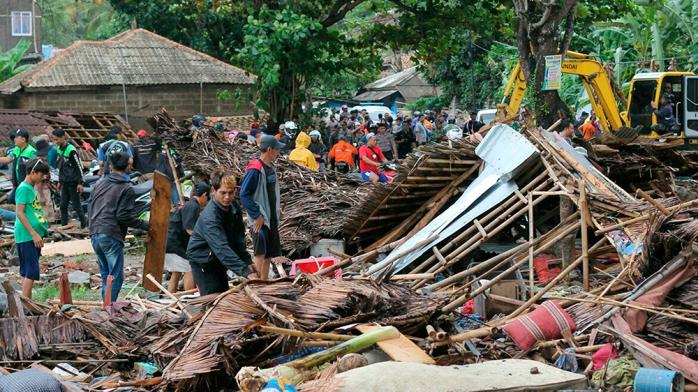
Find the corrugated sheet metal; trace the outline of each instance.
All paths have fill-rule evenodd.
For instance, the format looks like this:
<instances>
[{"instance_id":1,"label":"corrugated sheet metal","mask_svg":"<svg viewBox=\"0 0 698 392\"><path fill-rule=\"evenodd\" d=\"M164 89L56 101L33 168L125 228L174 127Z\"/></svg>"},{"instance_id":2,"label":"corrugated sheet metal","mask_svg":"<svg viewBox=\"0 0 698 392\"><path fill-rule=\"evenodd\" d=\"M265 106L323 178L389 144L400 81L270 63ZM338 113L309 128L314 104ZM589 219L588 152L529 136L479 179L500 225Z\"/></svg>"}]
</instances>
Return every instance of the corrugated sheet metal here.
<instances>
[{"instance_id":1,"label":"corrugated sheet metal","mask_svg":"<svg viewBox=\"0 0 698 392\"><path fill-rule=\"evenodd\" d=\"M357 95L352 99L359 101L379 101L393 94L398 93L398 90L388 90L384 91L367 91Z\"/></svg>"},{"instance_id":2,"label":"corrugated sheet metal","mask_svg":"<svg viewBox=\"0 0 698 392\"><path fill-rule=\"evenodd\" d=\"M0 93L11 94L23 87L28 90L35 88L41 88L119 85L123 84L130 85L197 84L253 84L255 76L247 73L243 70L143 29L136 29L123 33L105 41L78 41L51 59L38 64L23 73L12 78L0 85Z\"/></svg>"}]
</instances>

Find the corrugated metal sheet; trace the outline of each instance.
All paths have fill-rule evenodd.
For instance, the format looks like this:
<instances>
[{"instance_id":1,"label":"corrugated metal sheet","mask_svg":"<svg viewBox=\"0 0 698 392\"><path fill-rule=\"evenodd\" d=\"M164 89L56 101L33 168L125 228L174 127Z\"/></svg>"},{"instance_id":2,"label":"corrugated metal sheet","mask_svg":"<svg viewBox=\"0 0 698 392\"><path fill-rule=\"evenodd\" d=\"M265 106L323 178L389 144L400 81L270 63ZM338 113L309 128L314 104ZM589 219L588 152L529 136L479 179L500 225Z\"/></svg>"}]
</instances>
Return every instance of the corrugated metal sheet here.
<instances>
[{"instance_id":1,"label":"corrugated metal sheet","mask_svg":"<svg viewBox=\"0 0 698 392\"><path fill-rule=\"evenodd\" d=\"M23 87L28 90L35 88L41 88L122 85L200 84L239 84L248 85L254 82L255 77L241 69L226 63L143 29L136 29L123 33L105 41L78 41L51 59L40 63L21 74L10 79L0 85L0 93L11 94Z\"/></svg>"},{"instance_id":2,"label":"corrugated metal sheet","mask_svg":"<svg viewBox=\"0 0 698 392\"><path fill-rule=\"evenodd\" d=\"M359 101L379 101L393 94L398 93L398 90L388 90L384 91L367 91L363 93L357 95L352 99Z\"/></svg>"}]
</instances>

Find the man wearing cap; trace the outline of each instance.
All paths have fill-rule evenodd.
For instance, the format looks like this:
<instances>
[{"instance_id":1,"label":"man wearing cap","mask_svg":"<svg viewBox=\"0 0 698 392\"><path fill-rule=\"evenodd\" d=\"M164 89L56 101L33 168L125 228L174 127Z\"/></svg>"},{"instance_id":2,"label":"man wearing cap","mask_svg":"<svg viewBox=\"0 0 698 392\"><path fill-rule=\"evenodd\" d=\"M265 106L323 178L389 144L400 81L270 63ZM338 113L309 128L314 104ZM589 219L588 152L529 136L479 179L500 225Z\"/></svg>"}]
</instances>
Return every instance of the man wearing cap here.
<instances>
[{"instance_id":1,"label":"man wearing cap","mask_svg":"<svg viewBox=\"0 0 698 392\"><path fill-rule=\"evenodd\" d=\"M14 204L15 189L23 182L26 176L26 162L35 157L36 157L36 149L28 143L29 139L29 132L25 129L20 128L15 130L13 133L15 146L6 157L0 157L0 163L11 163L13 191L8 196L8 202Z\"/></svg>"},{"instance_id":2,"label":"man wearing cap","mask_svg":"<svg viewBox=\"0 0 698 392\"><path fill-rule=\"evenodd\" d=\"M362 179L365 181L387 183L389 182L387 176L379 170L378 166L387 161L387 160L381 151L377 146L376 134L370 133L366 135L366 144L360 147L359 152L359 162Z\"/></svg>"},{"instance_id":3,"label":"man wearing cap","mask_svg":"<svg viewBox=\"0 0 698 392\"><path fill-rule=\"evenodd\" d=\"M143 174L148 174L152 173L156 170L162 149L160 143L149 137L148 131L142 129L137 132L138 140L132 144L133 156L133 166L135 170Z\"/></svg>"},{"instance_id":4,"label":"man wearing cap","mask_svg":"<svg viewBox=\"0 0 698 392\"><path fill-rule=\"evenodd\" d=\"M259 145L261 152L260 158L252 160L248 165L243 176L240 192L240 200L247 213L253 239L254 261L259 278L264 280L268 279L271 258L281 256L281 246L278 228L281 211L280 204L280 189L276 172L273 163L278 157L284 145L273 136L263 135L260 139Z\"/></svg>"},{"instance_id":5,"label":"man wearing cap","mask_svg":"<svg viewBox=\"0 0 698 392\"><path fill-rule=\"evenodd\" d=\"M68 210L68 203L72 204L72 207L79 218L82 229L87 226L87 221L81 205L80 195L83 189L83 164L79 156L77 149L72 144L67 142L64 129L58 128L52 131L54 141L57 147L57 165L59 173L59 184L61 195L60 205L61 225L67 225L69 219Z\"/></svg>"},{"instance_id":6,"label":"man wearing cap","mask_svg":"<svg viewBox=\"0 0 698 392\"><path fill-rule=\"evenodd\" d=\"M106 175L93 186L91 198L88 210L89 214L91 242L98 260L102 282L102 298L110 297L112 302L116 301L123 283L124 245L124 240L128 227L132 227L148 231L149 223L139 219L135 207L135 195L126 172L130 162L130 158L126 151L115 151L108 158L110 174ZM113 276L110 294L106 292L107 276Z\"/></svg>"},{"instance_id":7,"label":"man wearing cap","mask_svg":"<svg viewBox=\"0 0 698 392\"><path fill-rule=\"evenodd\" d=\"M192 196L183 206L179 208L170 215L168 230L167 246L164 261L164 270L172 272L168 287L169 292L177 291L179 280L182 275L184 276L184 291L195 288L191 267L186 255L189 240L201 211L205 207L209 200L209 196L210 186L204 182L197 183L192 191Z\"/></svg>"}]
</instances>

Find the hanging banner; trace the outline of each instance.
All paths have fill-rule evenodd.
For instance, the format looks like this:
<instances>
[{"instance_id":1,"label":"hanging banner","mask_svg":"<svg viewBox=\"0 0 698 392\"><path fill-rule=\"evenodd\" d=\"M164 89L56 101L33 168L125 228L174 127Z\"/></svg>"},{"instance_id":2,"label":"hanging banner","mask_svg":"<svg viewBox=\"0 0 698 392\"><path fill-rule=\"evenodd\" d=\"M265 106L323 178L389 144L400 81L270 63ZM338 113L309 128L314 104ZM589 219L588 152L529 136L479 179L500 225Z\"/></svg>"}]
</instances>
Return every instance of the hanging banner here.
<instances>
[{"instance_id":1,"label":"hanging banner","mask_svg":"<svg viewBox=\"0 0 698 392\"><path fill-rule=\"evenodd\" d=\"M561 70L562 60L562 55L553 55L551 56L545 56L545 78L543 84L543 90L558 90L561 85L562 74Z\"/></svg>"}]
</instances>

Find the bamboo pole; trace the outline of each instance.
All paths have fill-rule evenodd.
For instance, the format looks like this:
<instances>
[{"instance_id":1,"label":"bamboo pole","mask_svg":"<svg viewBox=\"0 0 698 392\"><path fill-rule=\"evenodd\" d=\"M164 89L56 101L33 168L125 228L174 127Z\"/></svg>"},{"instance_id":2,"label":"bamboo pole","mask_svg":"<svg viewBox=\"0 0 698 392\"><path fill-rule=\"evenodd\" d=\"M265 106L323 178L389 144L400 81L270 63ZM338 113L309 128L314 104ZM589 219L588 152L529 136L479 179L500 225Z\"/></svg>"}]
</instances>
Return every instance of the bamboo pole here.
<instances>
[{"instance_id":1,"label":"bamboo pole","mask_svg":"<svg viewBox=\"0 0 698 392\"><path fill-rule=\"evenodd\" d=\"M579 200L579 207L581 219L581 242L583 274L583 286L585 291L589 291L590 287L589 276L589 266L588 243L588 227L590 222L587 221L587 208L586 185L584 179L579 179L579 189L580 193Z\"/></svg>"},{"instance_id":2,"label":"bamboo pole","mask_svg":"<svg viewBox=\"0 0 698 392\"><path fill-rule=\"evenodd\" d=\"M632 224L647 220L651 217L651 214L645 214L638 217L627 220L611 226L605 227L602 229L596 231L595 234L599 235L607 233L615 230L620 229ZM698 199L694 199L694 200L682 203L668 208L668 211L672 213L678 210L683 208L690 207L698 205Z\"/></svg>"},{"instance_id":3,"label":"bamboo pole","mask_svg":"<svg viewBox=\"0 0 698 392\"><path fill-rule=\"evenodd\" d=\"M530 306L536 302L548 291L556 285L563 279L573 270L579 266L582 262L582 257L580 256L557 276L522 305L515 311L505 318L497 321L503 323L516 317L525 311L530 308ZM606 240L604 237L588 250L592 252L599 248Z\"/></svg>"},{"instance_id":4,"label":"bamboo pole","mask_svg":"<svg viewBox=\"0 0 698 392\"><path fill-rule=\"evenodd\" d=\"M471 293L463 295L445 306L442 310L444 312L448 312L453 310L464 303L470 298L472 298L484 292L495 284L511 273L515 271L525 263L527 259L523 257L520 261L516 262L510 267ZM545 240L547 241L540 247L536 249L534 255L537 255L550 247L570 233L577 229L578 223L573 223L560 233L554 236L550 240L545 237L540 237L539 242ZM532 245L529 249L533 249ZM533 292L531 292L531 296L533 296Z\"/></svg>"},{"instance_id":5,"label":"bamboo pole","mask_svg":"<svg viewBox=\"0 0 698 392\"><path fill-rule=\"evenodd\" d=\"M666 208L641 189L638 189L637 192L641 197L659 210L663 215L667 216L671 215L671 212Z\"/></svg>"},{"instance_id":6,"label":"bamboo pole","mask_svg":"<svg viewBox=\"0 0 698 392\"><path fill-rule=\"evenodd\" d=\"M168 290L157 281L151 274L147 274L146 278L154 284L164 293L169 297L175 301L179 305L177 305L190 320L192 317L191 313L189 312L181 301Z\"/></svg>"},{"instance_id":7,"label":"bamboo pole","mask_svg":"<svg viewBox=\"0 0 698 392\"><path fill-rule=\"evenodd\" d=\"M264 332L275 334L282 335L311 339L336 340L337 341L346 341L350 340L356 336L336 334L331 333L309 332L277 327L268 325L262 325L257 328Z\"/></svg>"},{"instance_id":8,"label":"bamboo pole","mask_svg":"<svg viewBox=\"0 0 698 392\"><path fill-rule=\"evenodd\" d=\"M369 260L374 257L381 253L385 252L390 251L401 244L405 240L404 238L398 240L382 246L364 254L345 259L331 266L321 269L313 274L315 276L322 276L335 271L336 270L350 265L356 262L361 262Z\"/></svg>"},{"instance_id":9,"label":"bamboo pole","mask_svg":"<svg viewBox=\"0 0 698 392\"><path fill-rule=\"evenodd\" d=\"M528 215L529 237L529 244L533 244L535 236L534 213L533 197L532 193L528 193ZM528 250L529 276L529 296L533 296L534 292L535 285L534 260L534 247L529 245Z\"/></svg>"},{"instance_id":10,"label":"bamboo pole","mask_svg":"<svg viewBox=\"0 0 698 392\"><path fill-rule=\"evenodd\" d=\"M499 221L504 219L508 212L519 207L523 204L516 203L517 199L514 197L510 197L489 213L484 217L480 219L481 223L485 222L485 229L489 231L491 227L495 227ZM466 238L470 239L473 233L476 229L473 226L469 227L455 238L439 250L443 253L449 251L455 246ZM546 185L546 182L539 184L546 176L546 173L542 173L524 187L523 192L533 188L535 186L541 188ZM412 273L416 273L420 272L434 261L436 257L432 256L410 272Z\"/></svg>"},{"instance_id":11,"label":"bamboo pole","mask_svg":"<svg viewBox=\"0 0 698 392\"><path fill-rule=\"evenodd\" d=\"M445 264L437 263L428 269L428 272L439 273L445 270L449 266L457 262L482 244L486 240L477 234L468 241L460 246L445 258L449 261ZM494 236L506 228L526 212L526 208L520 210L490 231L489 230L490 236ZM541 202L546 196L541 196L533 202L534 206ZM515 203L513 207L524 203ZM421 284L415 286L412 288L417 288L421 286ZM518 199L514 196L512 196L513 201ZM506 217L506 213L501 215Z\"/></svg>"}]
</instances>

